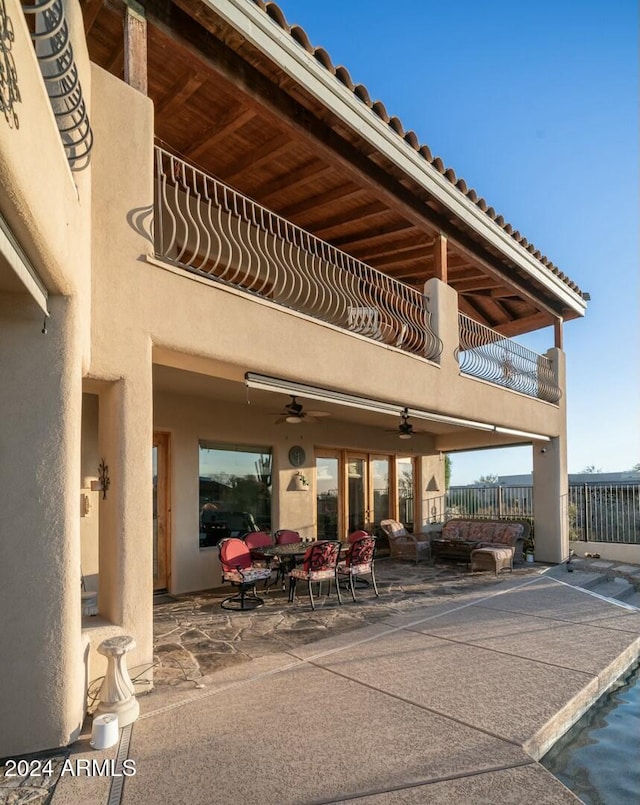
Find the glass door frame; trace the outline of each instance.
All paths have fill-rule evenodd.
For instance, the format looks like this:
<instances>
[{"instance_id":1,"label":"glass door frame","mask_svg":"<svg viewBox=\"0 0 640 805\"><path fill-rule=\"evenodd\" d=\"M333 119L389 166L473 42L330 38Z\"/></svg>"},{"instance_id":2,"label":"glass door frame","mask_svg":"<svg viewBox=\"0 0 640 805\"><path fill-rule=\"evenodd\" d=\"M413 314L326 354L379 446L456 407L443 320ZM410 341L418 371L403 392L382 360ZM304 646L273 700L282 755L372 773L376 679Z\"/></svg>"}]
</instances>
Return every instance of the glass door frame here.
<instances>
[{"instance_id":1,"label":"glass door frame","mask_svg":"<svg viewBox=\"0 0 640 805\"><path fill-rule=\"evenodd\" d=\"M161 590L169 590L171 582L171 535L170 464L170 434L166 432L153 432L153 446L157 451L157 468L156 507L158 534L157 557L157 577L152 578L154 591Z\"/></svg>"},{"instance_id":2,"label":"glass door frame","mask_svg":"<svg viewBox=\"0 0 640 805\"><path fill-rule=\"evenodd\" d=\"M320 447L315 447L315 458L336 458L338 462L339 479L338 484L338 533L343 540L348 536L349 510L348 466L350 460L360 459L364 460L366 470L364 479L366 490L365 510L369 510L369 517L366 524L367 530L371 530L371 522L370 517L374 512L373 499L373 467L372 462L377 459L389 460L389 518L395 519L399 518L399 509L397 458L411 458L414 477L414 492L413 501L414 523L417 522L418 505L417 492L419 473L418 457L409 455L399 451L395 453L367 452L368 451Z\"/></svg>"}]
</instances>

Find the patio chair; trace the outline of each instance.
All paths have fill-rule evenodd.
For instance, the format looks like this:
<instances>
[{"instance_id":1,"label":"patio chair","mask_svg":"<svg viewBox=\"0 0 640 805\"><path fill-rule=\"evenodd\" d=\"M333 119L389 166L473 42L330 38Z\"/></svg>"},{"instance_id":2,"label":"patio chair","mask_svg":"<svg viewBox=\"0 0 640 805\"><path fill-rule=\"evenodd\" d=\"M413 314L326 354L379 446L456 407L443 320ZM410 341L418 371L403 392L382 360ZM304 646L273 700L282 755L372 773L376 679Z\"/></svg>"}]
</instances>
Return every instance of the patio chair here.
<instances>
[{"instance_id":1,"label":"patio chair","mask_svg":"<svg viewBox=\"0 0 640 805\"><path fill-rule=\"evenodd\" d=\"M271 535L263 531L248 532L244 537L245 544L249 549L254 567L262 566L271 570L277 570L279 566L279 560L277 556L268 556L259 549L273 546L274 543ZM269 586L270 579L266 579L264 586L265 592Z\"/></svg>"},{"instance_id":2,"label":"patio chair","mask_svg":"<svg viewBox=\"0 0 640 805\"><path fill-rule=\"evenodd\" d=\"M286 544L290 544L302 541L300 535L297 531L289 530L278 530L275 535L275 541L277 545Z\"/></svg>"},{"instance_id":3,"label":"patio chair","mask_svg":"<svg viewBox=\"0 0 640 805\"><path fill-rule=\"evenodd\" d=\"M337 581L342 576L348 577L351 594L355 603L355 582L361 575L371 575L371 581L377 598L379 594L375 578L374 557L376 537L366 535L354 541L347 552L345 560L337 565Z\"/></svg>"},{"instance_id":4,"label":"patio chair","mask_svg":"<svg viewBox=\"0 0 640 805\"><path fill-rule=\"evenodd\" d=\"M407 531L403 524L398 521L391 519L387 519L380 522L380 527L384 532L388 538L390 549L390 558L406 558L411 559L417 563L422 559L429 560L430 556L430 537L424 534L412 534Z\"/></svg>"},{"instance_id":5,"label":"patio chair","mask_svg":"<svg viewBox=\"0 0 640 805\"><path fill-rule=\"evenodd\" d=\"M337 540L315 541L307 550L304 556L302 567L291 570L289 574L289 601L293 602L297 580L307 581L309 596L312 610L315 610L315 605L312 588L312 584L317 582L320 588L323 581L329 581L329 591L334 580L339 603L342 604L341 594L336 575L336 568L342 544Z\"/></svg>"},{"instance_id":6,"label":"patio chair","mask_svg":"<svg viewBox=\"0 0 640 805\"><path fill-rule=\"evenodd\" d=\"M260 551L260 548L269 547L274 544L271 536L265 532L262 531L248 532L244 537L244 542L251 552L251 556L254 562L259 561L264 563L267 568L274 557L267 556Z\"/></svg>"},{"instance_id":7,"label":"patio chair","mask_svg":"<svg viewBox=\"0 0 640 805\"><path fill-rule=\"evenodd\" d=\"M302 541L300 535L297 531L284 529L278 530L275 534L275 543L278 545L292 544ZM285 577L295 566L295 558L284 558L280 560L275 585L281 577L283 590L285 589Z\"/></svg>"},{"instance_id":8,"label":"patio chair","mask_svg":"<svg viewBox=\"0 0 640 805\"><path fill-rule=\"evenodd\" d=\"M362 530L357 530L348 535L347 541L350 545L362 538L371 536L368 531ZM356 586L365 587L369 587L370 585L369 580L362 578L356 578L355 581ZM346 579L345 582L346 585Z\"/></svg>"},{"instance_id":9,"label":"patio chair","mask_svg":"<svg viewBox=\"0 0 640 805\"><path fill-rule=\"evenodd\" d=\"M219 551L223 582L228 582L239 588L238 594L226 598L221 602L221 607L228 610L245 611L254 609L262 605L265 601L255 595L255 586L258 581L269 579L271 575L271 569L254 565L251 558L250 551L245 542L238 538L229 538L222 541L219 545ZM247 594L250 589L253 593Z\"/></svg>"}]
</instances>

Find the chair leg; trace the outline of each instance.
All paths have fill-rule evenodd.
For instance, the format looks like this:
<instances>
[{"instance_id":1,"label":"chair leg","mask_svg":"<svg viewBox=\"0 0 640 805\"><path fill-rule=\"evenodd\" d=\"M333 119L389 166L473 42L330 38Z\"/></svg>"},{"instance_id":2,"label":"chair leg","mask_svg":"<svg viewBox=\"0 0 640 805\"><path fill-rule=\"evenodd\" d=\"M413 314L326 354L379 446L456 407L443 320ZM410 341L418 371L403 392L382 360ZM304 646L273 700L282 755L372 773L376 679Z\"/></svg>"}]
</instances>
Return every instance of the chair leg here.
<instances>
[{"instance_id":1,"label":"chair leg","mask_svg":"<svg viewBox=\"0 0 640 805\"><path fill-rule=\"evenodd\" d=\"M355 603L356 600L355 592L354 577L352 573L349 573L349 581L352 598Z\"/></svg>"},{"instance_id":2,"label":"chair leg","mask_svg":"<svg viewBox=\"0 0 640 805\"><path fill-rule=\"evenodd\" d=\"M379 597L379 594L376 581L374 568L372 564L371 571L372 582L376 597Z\"/></svg>"},{"instance_id":3,"label":"chair leg","mask_svg":"<svg viewBox=\"0 0 640 805\"><path fill-rule=\"evenodd\" d=\"M289 577L289 591L288 600L291 604L293 602L295 594L296 580L294 577ZM284 588L284 576L283 578L283 590Z\"/></svg>"},{"instance_id":4,"label":"chair leg","mask_svg":"<svg viewBox=\"0 0 640 805\"><path fill-rule=\"evenodd\" d=\"M340 588L339 581L337 574L336 575L334 581L339 605L342 605L342 600Z\"/></svg>"},{"instance_id":5,"label":"chair leg","mask_svg":"<svg viewBox=\"0 0 640 805\"><path fill-rule=\"evenodd\" d=\"M311 606L312 610L315 610L315 606L312 589L312 584L310 580L308 582L308 589Z\"/></svg>"}]
</instances>

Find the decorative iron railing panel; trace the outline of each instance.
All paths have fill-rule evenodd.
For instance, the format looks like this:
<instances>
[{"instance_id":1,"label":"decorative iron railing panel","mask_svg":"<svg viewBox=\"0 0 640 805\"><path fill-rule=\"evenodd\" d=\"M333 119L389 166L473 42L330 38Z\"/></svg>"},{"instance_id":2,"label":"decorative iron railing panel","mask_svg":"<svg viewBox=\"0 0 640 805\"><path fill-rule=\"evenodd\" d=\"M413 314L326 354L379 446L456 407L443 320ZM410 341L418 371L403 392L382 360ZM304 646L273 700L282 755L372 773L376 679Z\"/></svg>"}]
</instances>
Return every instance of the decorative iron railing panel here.
<instances>
[{"instance_id":1,"label":"decorative iron railing panel","mask_svg":"<svg viewBox=\"0 0 640 805\"><path fill-rule=\"evenodd\" d=\"M461 313L459 313L459 348L455 354L463 373L548 402L557 403L561 397L561 391L557 383L552 363L550 359L526 348Z\"/></svg>"},{"instance_id":2,"label":"decorative iron railing panel","mask_svg":"<svg viewBox=\"0 0 640 805\"><path fill-rule=\"evenodd\" d=\"M79 78L78 70L75 62L62 0L23 0L23 10L26 15L33 15L31 34L40 68L68 162L72 170L80 170L87 166L93 142L93 136Z\"/></svg>"},{"instance_id":3,"label":"decorative iron railing panel","mask_svg":"<svg viewBox=\"0 0 640 805\"><path fill-rule=\"evenodd\" d=\"M204 173L161 148L156 146L155 254L159 257L189 270L329 323L431 360L441 355L442 343L430 327L430 316L424 295L344 253L268 210L214 178Z\"/></svg>"}]
</instances>

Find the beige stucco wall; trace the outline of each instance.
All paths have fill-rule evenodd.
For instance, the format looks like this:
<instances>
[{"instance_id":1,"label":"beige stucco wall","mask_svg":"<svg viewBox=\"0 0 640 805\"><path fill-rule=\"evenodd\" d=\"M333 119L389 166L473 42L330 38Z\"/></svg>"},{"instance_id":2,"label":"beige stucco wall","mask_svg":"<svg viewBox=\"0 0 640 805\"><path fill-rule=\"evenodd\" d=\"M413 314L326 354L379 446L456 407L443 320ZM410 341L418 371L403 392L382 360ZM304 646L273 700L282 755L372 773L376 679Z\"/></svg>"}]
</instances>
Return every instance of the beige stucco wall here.
<instances>
[{"instance_id":1,"label":"beige stucco wall","mask_svg":"<svg viewBox=\"0 0 640 805\"><path fill-rule=\"evenodd\" d=\"M69 743L79 731L84 713L84 661L80 617L80 528L79 508L81 385L82 371L89 361L90 213L90 169L81 174L72 174L67 163L19 1L7 0L6 9L15 34L12 50L22 101L15 107L20 127L10 129L3 117L0 122L0 212L48 288L50 317L46 334L41 334L42 316L32 300L22 293L0 297L0 402L3 448L0 452L0 608L4 614L3 629L4 651L0 692L0 757ZM92 91L78 3L65 4L84 95Z\"/></svg>"},{"instance_id":2,"label":"beige stucco wall","mask_svg":"<svg viewBox=\"0 0 640 805\"><path fill-rule=\"evenodd\" d=\"M91 645L89 676L93 680L103 672L104 662L95 650L103 638L116 632L134 636L137 648L129 655L129 667L148 667L152 662L152 516L151 509L152 481L151 448L152 440L151 343L145 322L138 317L139 291L130 280L136 271L136 259L149 248L147 239L138 227L139 216L150 210L152 199L152 107L149 99L92 65L94 106L91 118L96 140L92 156L93 191L92 236L91 362L85 382L98 397L98 451L108 467L110 484L106 497L99 495L99 568L98 601L101 618L85 620L85 634Z\"/></svg>"}]
</instances>

